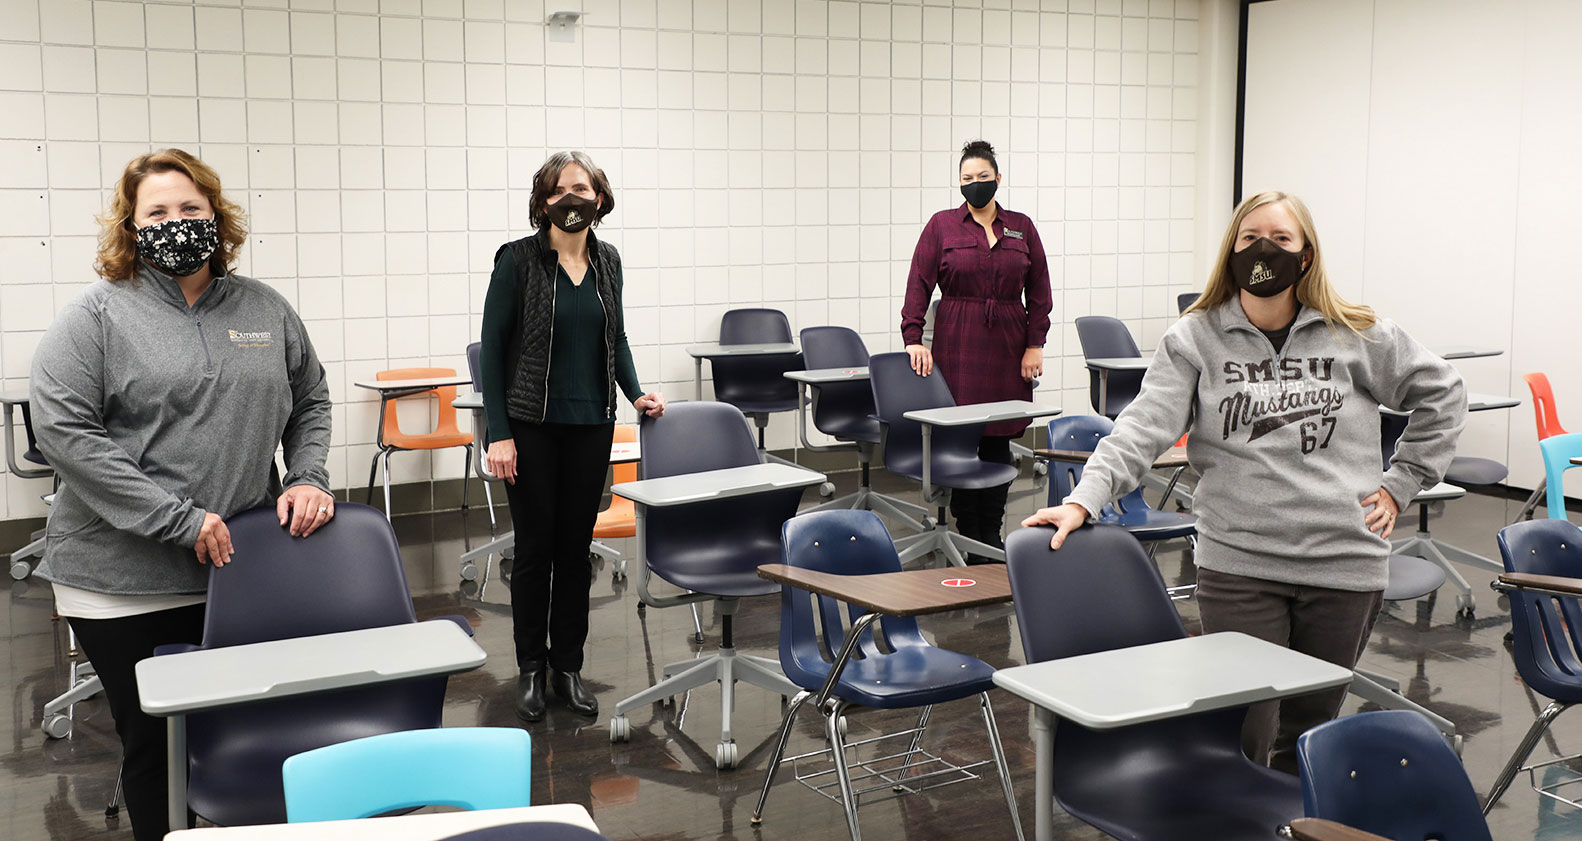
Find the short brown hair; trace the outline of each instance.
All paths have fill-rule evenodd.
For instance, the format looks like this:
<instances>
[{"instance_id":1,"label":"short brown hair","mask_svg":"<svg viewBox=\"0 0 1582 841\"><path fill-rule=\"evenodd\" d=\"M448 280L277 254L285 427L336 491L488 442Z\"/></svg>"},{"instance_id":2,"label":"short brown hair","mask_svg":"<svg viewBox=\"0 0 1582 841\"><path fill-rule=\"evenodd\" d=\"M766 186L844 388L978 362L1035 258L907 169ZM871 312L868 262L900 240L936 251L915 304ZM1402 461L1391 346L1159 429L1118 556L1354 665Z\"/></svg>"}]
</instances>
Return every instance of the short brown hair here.
<instances>
[{"instance_id":1,"label":"short brown hair","mask_svg":"<svg viewBox=\"0 0 1582 841\"><path fill-rule=\"evenodd\" d=\"M232 271L247 236L245 211L223 197L219 175L199 159L180 149L170 148L138 156L128 163L114 190L109 207L97 218L100 225L99 242L95 270L102 277L111 281L127 281L134 277L137 259L136 234L134 222L137 192L143 179L154 173L178 171L188 176L212 206L220 243L209 260L210 269L217 275Z\"/></svg>"},{"instance_id":2,"label":"short brown hair","mask_svg":"<svg viewBox=\"0 0 1582 841\"><path fill-rule=\"evenodd\" d=\"M544 228L550 224L547 212L548 200L557 185L562 172L568 165L575 164L583 168L589 175L595 193L603 198L592 225L596 225L614 209L615 201L609 182L603 170L596 165L586 153L579 151L563 151L552 154L535 173L530 201L530 223L536 228Z\"/></svg>"}]
</instances>

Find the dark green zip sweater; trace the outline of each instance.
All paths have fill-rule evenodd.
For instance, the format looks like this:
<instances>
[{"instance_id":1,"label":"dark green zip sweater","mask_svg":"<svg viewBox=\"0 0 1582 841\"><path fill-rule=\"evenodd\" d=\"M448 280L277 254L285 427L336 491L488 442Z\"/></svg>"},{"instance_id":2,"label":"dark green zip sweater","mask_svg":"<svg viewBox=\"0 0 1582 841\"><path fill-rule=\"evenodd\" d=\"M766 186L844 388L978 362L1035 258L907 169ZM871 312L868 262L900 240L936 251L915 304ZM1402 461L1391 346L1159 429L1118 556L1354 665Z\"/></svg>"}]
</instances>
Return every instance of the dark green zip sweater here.
<instances>
[{"instance_id":1,"label":"dark green zip sweater","mask_svg":"<svg viewBox=\"0 0 1582 841\"><path fill-rule=\"evenodd\" d=\"M545 423L596 424L613 422L606 412L607 384L605 380L604 315L591 265L581 284L573 284L564 269L557 264L553 335ZM509 428L505 395L507 377L506 360L521 311L514 255L506 250L496 264L485 300L482 334L481 372L490 442L504 438ZM628 399L634 401L643 394L625 334L621 332L614 349L616 381ZM618 290L624 279L616 278Z\"/></svg>"}]
</instances>

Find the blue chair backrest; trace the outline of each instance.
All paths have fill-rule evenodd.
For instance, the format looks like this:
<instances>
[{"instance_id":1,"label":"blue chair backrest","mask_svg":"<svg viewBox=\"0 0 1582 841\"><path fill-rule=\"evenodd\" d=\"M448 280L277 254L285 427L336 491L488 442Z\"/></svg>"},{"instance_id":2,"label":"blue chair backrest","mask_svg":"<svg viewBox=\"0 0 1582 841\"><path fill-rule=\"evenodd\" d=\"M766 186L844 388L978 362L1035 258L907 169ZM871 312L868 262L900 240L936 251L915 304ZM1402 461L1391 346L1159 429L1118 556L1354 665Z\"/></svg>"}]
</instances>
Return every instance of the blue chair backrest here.
<instances>
[{"instance_id":1,"label":"blue chair backrest","mask_svg":"<svg viewBox=\"0 0 1582 841\"><path fill-rule=\"evenodd\" d=\"M237 550L230 563L210 572L203 649L415 622L415 615L393 529L380 510L353 503L337 503L335 518L307 538L290 537L271 507L249 510L226 520ZM323 746L382 733L439 727L447 679L440 677L248 705L188 716L189 805L201 816L222 826L285 821L281 766L286 757Z\"/></svg>"},{"instance_id":2,"label":"blue chair backrest","mask_svg":"<svg viewBox=\"0 0 1582 841\"><path fill-rule=\"evenodd\" d=\"M1513 629L1513 658L1526 685L1549 698L1575 703L1582 702L1582 603L1582 599L1553 597L1536 593L1512 592L1510 598ZM1497 540L1506 572L1582 578L1582 530L1562 519L1522 521L1500 530Z\"/></svg>"},{"instance_id":3,"label":"blue chair backrest","mask_svg":"<svg viewBox=\"0 0 1582 841\"><path fill-rule=\"evenodd\" d=\"M1114 422L1105 417L1097 415L1072 415L1054 418L1047 424L1049 448L1091 452L1095 450L1099 441L1113 430ZM1060 504L1080 482L1084 471L1084 465L1080 463L1051 460L1047 504L1053 506ZM1117 507L1123 511L1138 511L1150 507L1138 486L1129 491L1097 514L1102 517L1116 514Z\"/></svg>"},{"instance_id":4,"label":"blue chair backrest","mask_svg":"<svg viewBox=\"0 0 1582 841\"><path fill-rule=\"evenodd\" d=\"M37 447L37 441L31 416L30 403L24 402L20 406L27 446L21 456L26 460L42 466L49 466L49 462Z\"/></svg>"},{"instance_id":5,"label":"blue chair backrest","mask_svg":"<svg viewBox=\"0 0 1582 841\"><path fill-rule=\"evenodd\" d=\"M921 474L922 456L921 424L903 418L906 412L957 405L937 366L927 377L920 377L911 368L908 354L904 352L874 354L869 360L870 382L876 414L883 426L884 459L887 470L903 475L916 476ZM936 458L956 458L976 459L978 444L982 436L983 424L953 427L937 427L933 430L931 448Z\"/></svg>"},{"instance_id":6,"label":"blue chair backrest","mask_svg":"<svg viewBox=\"0 0 1582 841\"><path fill-rule=\"evenodd\" d=\"M795 406L796 384L783 376L786 371L801 370L804 366L799 354L772 355L716 358L711 361L716 400L757 404L778 403L789 409ZM789 343L793 339L788 319L782 311L766 308L748 308L726 311L722 317L720 331L720 344L744 344Z\"/></svg>"},{"instance_id":7,"label":"blue chair backrest","mask_svg":"<svg viewBox=\"0 0 1582 841\"><path fill-rule=\"evenodd\" d=\"M1085 359L1106 358L1139 357L1140 352L1129 330L1121 320L1107 316L1082 316L1074 321ZM1107 388L1108 408L1111 414L1118 414L1116 406L1123 407L1133 399L1140 389L1144 371L1117 371L1109 373ZM1099 373L1090 370L1090 400L1096 412L1099 406Z\"/></svg>"},{"instance_id":8,"label":"blue chair backrest","mask_svg":"<svg viewBox=\"0 0 1582 841\"><path fill-rule=\"evenodd\" d=\"M890 535L877 514L866 510L835 510L806 513L784 522L780 538L786 564L798 568L839 575L863 575L899 572L902 568ZM807 591L783 585L779 660L789 680L809 690L821 686L850 626L864 614L861 609L848 605L844 625L841 616L841 602L825 596L813 596ZM911 645L927 645L913 618L884 617L878 623L891 650ZM871 627L859 641L859 653L866 658L884 656L875 643Z\"/></svg>"},{"instance_id":9,"label":"blue chair backrest","mask_svg":"<svg viewBox=\"0 0 1582 841\"><path fill-rule=\"evenodd\" d=\"M531 741L528 733L518 728L462 727L389 733L332 745L292 756L284 762L282 772L288 819L292 823L364 818L397 810L439 805L471 810L523 807L530 805Z\"/></svg>"},{"instance_id":10,"label":"blue chair backrest","mask_svg":"<svg viewBox=\"0 0 1582 841\"><path fill-rule=\"evenodd\" d=\"M867 367L871 358L861 336L850 328L838 326L819 326L802 329L800 335L804 366L809 370L855 368ZM874 413L874 407L871 387L865 381L824 383L812 389L812 419L815 427L823 430L838 418L866 418Z\"/></svg>"},{"instance_id":11,"label":"blue chair backrest","mask_svg":"<svg viewBox=\"0 0 1582 841\"><path fill-rule=\"evenodd\" d=\"M1178 313L1184 313L1191 305L1197 301L1201 294L1198 292L1187 292L1177 294Z\"/></svg>"},{"instance_id":12,"label":"blue chair backrest","mask_svg":"<svg viewBox=\"0 0 1582 841\"><path fill-rule=\"evenodd\" d=\"M473 342L468 345L466 350L467 362L474 392L482 392L481 365L481 342Z\"/></svg>"},{"instance_id":13,"label":"blue chair backrest","mask_svg":"<svg viewBox=\"0 0 1582 841\"><path fill-rule=\"evenodd\" d=\"M1069 534L1060 551L1049 549L1052 527L1023 528L1012 533L1006 541L1007 564L1025 656L1029 663L1181 638L1187 635L1158 569L1135 538L1119 527L1101 524L1085 526Z\"/></svg>"},{"instance_id":14,"label":"blue chair backrest","mask_svg":"<svg viewBox=\"0 0 1582 841\"><path fill-rule=\"evenodd\" d=\"M1380 444L1383 469L1388 469L1400 436L1404 433L1409 417L1390 413L1380 412Z\"/></svg>"},{"instance_id":15,"label":"blue chair backrest","mask_svg":"<svg viewBox=\"0 0 1582 841\"><path fill-rule=\"evenodd\" d=\"M1334 821L1387 838L1415 841L1492 841L1477 795L1458 757L1440 733L1421 714L1407 709L1358 713L1321 724L1298 737L1297 750L1306 816Z\"/></svg>"},{"instance_id":16,"label":"blue chair backrest","mask_svg":"<svg viewBox=\"0 0 1582 841\"><path fill-rule=\"evenodd\" d=\"M779 530L782 523L794 515L803 491L799 488L715 501L648 509L645 518L645 552L649 566L662 574L667 567L683 567L692 571L733 571L779 560ZM642 417L638 432L642 456L639 466L640 479L650 479L761 463L751 430L742 412L729 404L713 402L683 402L669 405L663 418Z\"/></svg>"},{"instance_id":17,"label":"blue chair backrest","mask_svg":"<svg viewBox=\"0 0 1582 841\"><path fill-rule=\"evenodd\" d=\"M1570 463L1571 458L1582 456L1582 433L1566 433L1545 438L1538 442L1544 460L1548 517L1554 520L1566 520L1563 480L1563 472L1577 466Z\"/></svg>"}]
</instances>

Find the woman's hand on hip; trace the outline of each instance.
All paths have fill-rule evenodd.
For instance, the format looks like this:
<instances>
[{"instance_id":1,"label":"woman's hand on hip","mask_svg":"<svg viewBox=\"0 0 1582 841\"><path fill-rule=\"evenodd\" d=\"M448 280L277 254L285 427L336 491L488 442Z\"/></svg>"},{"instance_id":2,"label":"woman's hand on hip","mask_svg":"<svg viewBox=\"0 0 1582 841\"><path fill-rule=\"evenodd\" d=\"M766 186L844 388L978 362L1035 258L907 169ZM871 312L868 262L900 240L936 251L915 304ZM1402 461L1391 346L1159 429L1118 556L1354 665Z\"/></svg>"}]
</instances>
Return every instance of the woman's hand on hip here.
<instances>
[{"instance_id":1,"label":"woman's hand on hip","mask_svg":"<svg viewBox=\"0 0 1582 841\"><path fill-rule=\"evenodd\" d=\"M930 349L920 344L907 345L905 349L909 356L912 369L920 376L928 377L933 369L933 361Z\"/></svg>"},{"instance_id":2,"label":"woman's hand on hip","mask_svg":"<svg viewBox=\"0 0 1582 841\"><path fill-rule=\"evenodd\" d=\"M277 515L282 526L289 524L291 536L304 537L310 535L334 516L334 498L327 492L312 485L302 484L287 489L277 500Z\"/></svg>"},{"instance_id":3,"label":"woman's hand on hip","mask_svg":"<svg viewBox=\"0 0 1582 841\"><path fill-rule=\"evenodd\" d=\"M490 474L505 481L509 484L513 484L516 477L517 450L513 439L507 438L490 443L486 455L486 466Z\"/></svg>"},{"instance_id":4,"label":"woman's hand on hip","mask_svg":"<svg viewBox=\"0 0 1582 841\"><path fill-rule=\"evenodd\" d=\"M658 418L664 415L666 403L662 393L656 392L650 392L636 399L633 404L639 414L645 414L650 417Z\"/></svg>"},{"instance_id":5,"label":"woman's hand on hip","mask_svg":"<svg viewBox=\"0 0 1582 841\"><path fill-rule=\"evenodd\" d=\"M1378 491L1363 499L1362 506L1372 508L1365 516L1365 524L1370 532L1375 532L1383 539L1388 540L1393 532L1399 510L1399 506L1387 490L1380 486Z\"/></svg>"},{"instance_id":6,"label":"woman's hand on hip","mask_svg":"<svg viewBox=\"0 0 1582 841\"><path fill-rule=\"evenodd\" d=\"M1025 350L1021 363L1021 375L1024 381L1030 382L1042 375L1043 371L1043 347L1030 347Z\"/></svg>"},{"instance_id":7,"label":"woman's hand on hip","mask_svg":"<svg viewBox=\"0 0 1582 841\"><path fill-rule=\"evenodd\" d=\"M1021 522L1021 526L1026 527L1042 525L1055 525L1056 531L1050 542L1051 549L1058 550L1069 533L1086 524L1091 514L1082 506L1074 503L1065 503L1058 506L1042 508Z\"/></svg>"},{"instance_id":8,"label":"woman's hand on hip","mask_svg":"<svg viewBox=\"0 0 1582 841\"><path fill-rule=\"evenodd\" d=\"M217 569L229 561L234 550L228 528L221 516L213 512L206 512L194 548L199 564L212 563Z\"/></svg>"}]
</instances>

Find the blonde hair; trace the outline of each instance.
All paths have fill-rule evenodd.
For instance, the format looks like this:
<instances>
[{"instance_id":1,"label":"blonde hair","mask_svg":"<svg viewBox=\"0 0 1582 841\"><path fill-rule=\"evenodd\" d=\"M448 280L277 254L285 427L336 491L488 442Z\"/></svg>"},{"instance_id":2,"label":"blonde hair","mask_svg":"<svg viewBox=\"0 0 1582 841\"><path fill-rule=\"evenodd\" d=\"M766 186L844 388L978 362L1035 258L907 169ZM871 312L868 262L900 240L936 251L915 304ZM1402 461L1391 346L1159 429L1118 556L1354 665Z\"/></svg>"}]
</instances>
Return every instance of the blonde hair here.
<instances>
[{"instance_id":1,"label":"blonde hair","mask_svg":"<svg viewBox=\"0 0 1582 841\"><path fill-rule=\"evenodd\" d=\"M1223 236L1216 261L1211 270L1204 291L1183 314L1210 310L1237 295L1239 291L1229 272L1229 259L1234 249L1238 231L1245 217L1260 207L1278 202L1283 203L1300 225L1306 248L1311 249L1312 259L1305 273L1295 285L1295 296L1300 303L1318 310L1330 326L1341 325L1359 334L1374 325L1377 316L1370 307L1349 302L1339 296L1328 279L1322 252L1309 210L1298 196L1278 191L1264 191L1245 199L1237 208Z\"/></svg>"},{"instance_id":2,"label":"blonde hair","mask_svg":"<svg viewBox=\"0 0 1582 841\"><path fill-rule=\"evenodd\" d=\"M111 281L128 281L134 277L138 257L136 246L135 214L137 193L142 180L151 174L178 171L189 177L211 206L216 224L219 243L209 260L210 269L216 274L228 273L232 270L247 236L245 211L222 196L219 176L212 168L183 150L170 148L138 156L128 163L114 190L109 207L97 219L100 225L99 242L95 269L99 276Z\"/></svg>"}]
</instances>

